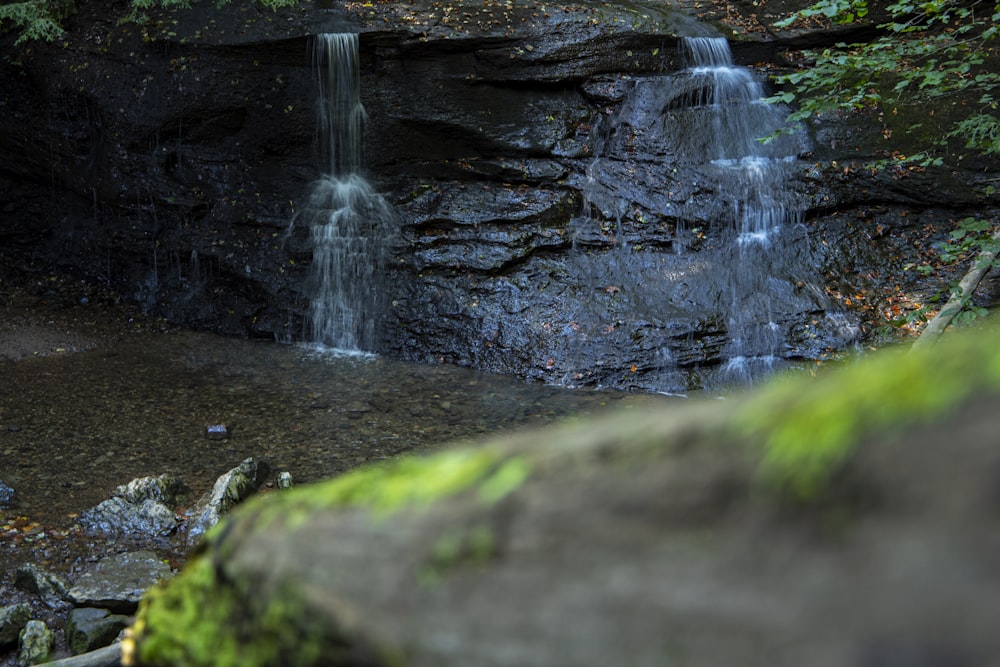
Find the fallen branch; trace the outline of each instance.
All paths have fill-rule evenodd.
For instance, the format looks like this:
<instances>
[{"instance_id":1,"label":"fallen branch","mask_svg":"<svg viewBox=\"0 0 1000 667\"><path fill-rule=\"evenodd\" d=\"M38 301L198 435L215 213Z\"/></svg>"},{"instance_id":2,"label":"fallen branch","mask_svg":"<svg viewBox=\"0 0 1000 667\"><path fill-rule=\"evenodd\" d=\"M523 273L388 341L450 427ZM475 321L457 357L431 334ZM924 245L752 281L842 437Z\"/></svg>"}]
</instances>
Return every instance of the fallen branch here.
<instances>
[{"instance_id":1,"label":"fallen branch","mask_svg":"<svg viewBox=\"0 0 1000 667\"><path fill-rule=\"evenodd\" d=\"M951 322L962 310L967 302L991 267L998 254L998 247L981 251L971 268L963 277L944 306L929 322L912 346L911 350L927 347L935 343ZM1000 229L991 236L993 241L1000 241Z\"/></svg>"},{"instance_id":2,"label":"fallen branch","mask_svg":"<svg viewBox=\"0 0 1000 667\"><path fill-rule=\"evenodd\" d=\"M121 645L116 643L109 646L85 653L45 663L45 667L120 667L121 663Z\"/></svg>"}]
</instances>

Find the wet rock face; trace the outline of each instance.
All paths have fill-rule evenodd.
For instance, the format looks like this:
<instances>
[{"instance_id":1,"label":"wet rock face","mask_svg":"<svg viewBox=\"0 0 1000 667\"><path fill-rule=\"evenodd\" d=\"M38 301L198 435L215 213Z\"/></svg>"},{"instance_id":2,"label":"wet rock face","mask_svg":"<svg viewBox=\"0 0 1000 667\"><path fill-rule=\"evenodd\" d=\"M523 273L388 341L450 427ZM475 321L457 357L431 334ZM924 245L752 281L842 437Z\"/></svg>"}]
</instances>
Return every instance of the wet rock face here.
<instances>
[{"instance_id":1,"label":"wet rock face","mask_svg":"<svg viewBox=\"0 0 1000 667\"><path fill-rule=\"evenodd\" d=\"M119 25L112 5L91 3L80 12L65 43L34 46L21 67L4 65L5 123L0 133L0 189L8 202L0 235L4 247L44 266L53 265L113 283L124 296L176 321L225 333L287 340L301 338L308 301L303 292L312 251L306 227L288 225L308 202L311 184L319 175L310 35L360 29L362 99L368 114L366 149L369 175L393 205L398 219L377 351L417 361L452 362L544 381L675 391L714 382L730 336L732 300L702 258L732 264L724 249L732 230L732 205L701 163L684 159L692 133L677 133L677 115L698 96L683 75L676 37L705 31L687 18L640 6L549 6L545 9L384 3L351 17L306 2L286 12L208 6ZM908 237L955 211L881 227L894 233L859 245L848 225L941 205L941 211L979 205L958 176L932 191L914 182L810 172L811 160L792 166L786 185L802 205L802 221L779 240L792 263L776 273L771 321L784 332L783 358L816 358L850 342L867 314L834 321L826 288L874 290L888 260L903 265L916 254ZM821 126L795 150L826 162L858 156L857 131ZM764 49L755 43L735 52L737 62L759 60Z\"/></svg>"}]
</instances>

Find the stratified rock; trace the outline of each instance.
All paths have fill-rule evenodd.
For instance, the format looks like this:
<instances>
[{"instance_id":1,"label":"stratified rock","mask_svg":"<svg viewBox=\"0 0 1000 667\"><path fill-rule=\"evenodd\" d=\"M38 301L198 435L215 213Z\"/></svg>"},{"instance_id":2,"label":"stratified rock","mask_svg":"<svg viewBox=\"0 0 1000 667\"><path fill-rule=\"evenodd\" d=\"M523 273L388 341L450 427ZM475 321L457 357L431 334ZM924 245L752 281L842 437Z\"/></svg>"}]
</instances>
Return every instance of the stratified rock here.
<instances>
[{"instance_id":1,"label":"stratified rock","mask_svg":"<svg viewBox=\"0 0 1000 667\"><path fill-rule=\"evenodd\" d=\"M57 575L44 569L33 563L25 563L18 567L15 576L15 585L22 590L37 594L48 606L53 608L65 603L67 596L67 586L65 581Z\"/></svg>"},{"instance_id":2,"label":"stratified rock","mask_svg":"<svg viewBox=\"0 0 1000 667\"><path fill-rule=\"evenodd\" d=\"M269 474L269 466L252 457L245 460L238 466L218 478L210 492L200 500L192 511L188 531L188 545L193 546L199 542L207 530L218 523L221 517L258 490Z\"/></svg>"},{"instance_id":3,"label":"stratified rock","mask_svg":"<svg viewBox=\"0 0 1000 667\"><path fill-rule=\"evenodd\" d=\"M13 504L15 495L15 490L4 482L3 480L0 480L0 508L8 508Z\"/></svg>"},{"instance_id":4,"label":"stratified rock","mask_svg":"<svg viewBox=\"0 0 1000 667\"><path fill-rule=\"evenodd\" d=\"M147 551L140 551L120 554L100 561L79 576L68 594L78 606L96 607L126 614L134 612L140 599L146 590L160 581L171 576L171 569L155 553Z\"/></svg>"},{"instance_id":5,"label":"stratified rock","mask_svg":"<svg viewBox=\"0 0 1000 667\"><path fill-rule=\"evenodd\" d=\"M25 626L20 635L20 646L18 654L18 666L23 667L39 664L49 661L54 644L54 634L43 621L31 620Z\"/></svg>"},{"instance_id":6,"label":"stratified rock","mask_svg":"<svg viewBox=\"0 0 1000 667\"><path fill-rule=\"evenodd\" d=\"M14 643L18 640L19 634L31 617L31 609L29 605L25 603L21 603L9 606L0 607L0 648Z\"/></svg>"},{"instance_id":7,"label":"stratified rock","mask_svg":"<svg viewBox=\"0 0 1000 667\"><path fill-rule=\"evenodd\" d=\"M71 611L67 618L65 630L67 643L74 654L79 654L91 651L111 644L120 633L128 624L128 616L113 614L106 609L92 608L78 608Z\"/></svg>"},{"instance_id":8,"label":"stratified rock","mask_svg":"<svg viewBox=\"0 0 1000 667\"><path fill-rule=\"evenodd\" d=\"M0 67L5 122L0 127L0 163L11 165L0 187L19 207L4 214L4 247L106 281L147 309L179 322L226 333L286 340L303 331L312 248L309 226L298 218L322 169L315 158L316 87L307 48L319 32L358 32L368 174L395 210L398 225L385 278L386 312L377 314L378 352L421 362L444 361L547 382L651 390L677 390L708 384L731 337L719 286L704 260L732 230L734 211L724 189L705 178L709 165L686 162L676 139L698 140L681 122L689 110L676 107L698 96L684 80L677 40L714 31L662 3L607 2L485 3L475 0L354 3L303 1L274 12L237 3L221 8L206 2L151 17L149 28L124 19L128 4L95 0L78 4L72 27L56 44L34 45ZM822 359L882 318L880 303L859 303L898 283L905 294L935 291L901 266L926 261L920 254L949 231L949 220L996 211L995 164L982 168L967 158L953 167L871 176L861 163L884 159L883 121L860 124L851 116L819 118L787 185L802 201L782 249L800 260L790 268L766 266L781 308L763 322L785 331L788 343L774 353L782 359ZM734 44L736 64L768 63L782 47L823 47L803 33L784 45L765 29ZM731 16L734 26L751 25L788 9L765 2ZM844 312L823 297L828 291L844 296ZM100 72L81 87L80 72ZM812 39L836 39L823 30Z\"/></svg>"}]
</instances>

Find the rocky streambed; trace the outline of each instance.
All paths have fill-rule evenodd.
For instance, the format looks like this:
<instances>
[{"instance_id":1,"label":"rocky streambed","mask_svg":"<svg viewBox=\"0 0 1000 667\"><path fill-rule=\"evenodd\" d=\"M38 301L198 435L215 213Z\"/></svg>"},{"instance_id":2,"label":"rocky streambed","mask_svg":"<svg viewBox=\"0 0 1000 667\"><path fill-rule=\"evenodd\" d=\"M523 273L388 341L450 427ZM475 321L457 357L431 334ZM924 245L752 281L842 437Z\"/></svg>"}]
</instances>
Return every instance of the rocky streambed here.
<instances>
[{"instance_id":1,"label":"rocky streambed","mask_svg":"<svg viewBox=\"0 0 1000 667\"><path fill-rule=\"evenodd\" d=\"M670 401L664 397L630 396L617 392L572 391L444 366L420 366L376 358L334 358L300 347L195 333L167 325L85 282L22 271L10 272L5 270L0 297L0 478L5 484L0 500L0 608L27 603L33 619L43 621L56 632L56 652L63 655L70 649L64 625L71 609L92 604L65 594L103 562L132 552L160 577L184 563L196 501L211 490L218 477L251 456L270 465L271 472L258 480L262 492L274 491L278 472L288 471L298 485L337 475L362 463L378 461L405 452L433 450L448 442L518 426L601 411L610 405ZM161 530L92 530L102 522L90 512L132 479L162 475L177 479L187 491L167 504L173 519ZM0 665L15 665L16 653L5 639ZM45 584L51 577L31 571L34 567L59 579L65 586Z\"/></svg>"}]
</instances>

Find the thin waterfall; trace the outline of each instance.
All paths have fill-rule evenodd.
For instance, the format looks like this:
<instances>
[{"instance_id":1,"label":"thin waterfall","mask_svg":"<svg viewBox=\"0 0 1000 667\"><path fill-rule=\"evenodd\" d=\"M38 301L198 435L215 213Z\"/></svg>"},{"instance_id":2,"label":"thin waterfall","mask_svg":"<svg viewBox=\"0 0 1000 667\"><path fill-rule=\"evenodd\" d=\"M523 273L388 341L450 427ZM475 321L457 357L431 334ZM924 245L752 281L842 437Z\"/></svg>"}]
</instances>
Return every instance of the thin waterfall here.
<instances>
[{"instance_id":1,"label":"thin waterfall","mask_svg":"<svg viewBox=\"0 0 1000 667\"><path fill-rule=\"evenodd\" d=\"M776 267L784 260L773 242L787 227L801 222L804 205L788 192L789 166L796 158L795 146L780 142L762 144L760 139L780 129L785 122L782 110L763 102L763 88L749 70L734 64L727 40L721 37L692 37L681 39L680 48L686 63L690 91L685 102L699 109L701 129L709 139L704 156L713 170L720 185L719 192L728 202L736 226L731 240L722 253L726 279L722 281L729 303L726 317L727 341L722 351L724 362L722 382L745 384L769 372L776 361L782 357L787 343L785 330L775 320L773 279Z\"/></svg>"},{"instance_id":2,"label":"thin waterfall","mask_svg":"<svg viewBox=\"0 0 1000 667\"><path fill-rule=\"evenodd\" d=\"M751 383L792 358L816 358L830 348L842 348L854 338L849 321L833 314L803 217L810 201L798 177L808 140L804 133L782 133L772 142L759 141L785 127L786 109L764 102L762 85L748 68L735 66L727 40L716 34L679 39L681 70L627 78L593 89L612 103L594 115L588 142L593 155L579 183L584 205L568 227L574 250L560 267L573 310L559 314L565 325L549 338L550 356L562 384L605 383L667 393Z\"/></svg>"},{"instance_id":3,"label":"thin waterfall","mask_svg":"<svg viewBox=\"0 0 1000 667\"><path fill-rule=\"evenodd\" d=\"M314 54L314 67L316 74L318 91L317 106L317 121L318 145L327 162L326 173L333 175L346 175L357 173L363 164L363 133L367 115L361 101L361 94L358 35L353 33L318 34Z\"/></svg>"},{"instance_id":4,"label":"thin waterfall","mask_svg":"<svg viewBox=\"0 0 1000 667\"><path fill-rule=\"evenodd\" d=\"M378 320L383 310L384 276L393 217L390 205L363 176L363 134L366 115L361 99L358 35L354 32L317 35L314 56L318 91L317 114L317 143L326 172L315 184L310 199L300 217L309 225L313 256L304 292L309 298L306 338L312 342L343 351L372 351L376 345Z\"/></svg>"}]
</instances>

